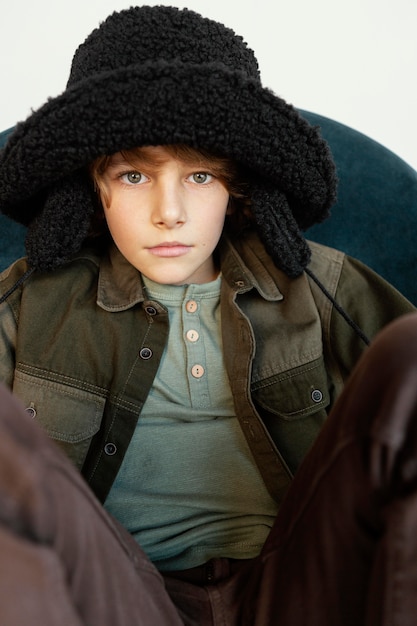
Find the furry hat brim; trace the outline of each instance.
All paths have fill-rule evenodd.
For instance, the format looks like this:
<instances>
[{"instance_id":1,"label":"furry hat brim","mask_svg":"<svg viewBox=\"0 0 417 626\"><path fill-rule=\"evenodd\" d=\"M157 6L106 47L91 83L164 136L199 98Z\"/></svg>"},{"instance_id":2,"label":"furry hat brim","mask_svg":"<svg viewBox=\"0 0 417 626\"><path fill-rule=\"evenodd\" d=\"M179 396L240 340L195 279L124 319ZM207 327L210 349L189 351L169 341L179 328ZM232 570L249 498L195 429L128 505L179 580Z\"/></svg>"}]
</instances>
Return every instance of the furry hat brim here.
<instances>
[{"instance_id":1,"label":"furry hat brim","mask_svg":"<svg viewBox=\"0 0 417 626\"><path fill-rule=\"evenodd\" d=\"M326 144L294 108L255 81L225 68L184 64L151 63L146 67L128 67L85 79L67 89L64 94L48 102L25 122L18 125L0 157L0 210L27 225L33 220L33 210L27 200L99 156L142 145L159 145L181 143L227 155L237 160L257 175L276 185L282 192L290 195L295 208L297 222L304 229L324 218L334 198L334 167ZM15 167L20 161L24 167Z\"/></svg>"}]
</instances>

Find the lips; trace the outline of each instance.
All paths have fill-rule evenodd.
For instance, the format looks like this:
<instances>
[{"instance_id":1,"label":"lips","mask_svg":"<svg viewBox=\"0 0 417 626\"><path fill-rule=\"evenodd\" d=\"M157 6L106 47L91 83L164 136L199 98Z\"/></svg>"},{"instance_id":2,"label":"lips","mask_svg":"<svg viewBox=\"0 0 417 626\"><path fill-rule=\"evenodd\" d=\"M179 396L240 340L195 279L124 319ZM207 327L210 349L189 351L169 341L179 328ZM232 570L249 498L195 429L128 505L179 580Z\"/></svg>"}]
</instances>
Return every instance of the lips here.
<instances>
[{"instance_id":1,"label":"lips","mask_svg":"<svg viewBox=\"0 0 417 626\"><path fill-rule=\"evenodd\" d=\"M162 257L170 258L175 257L182 256L186 254L191 250L191 246L178 242L164 242L155 246L148 248L149 252L155 256Z\"/></svg>"}]
</instances>

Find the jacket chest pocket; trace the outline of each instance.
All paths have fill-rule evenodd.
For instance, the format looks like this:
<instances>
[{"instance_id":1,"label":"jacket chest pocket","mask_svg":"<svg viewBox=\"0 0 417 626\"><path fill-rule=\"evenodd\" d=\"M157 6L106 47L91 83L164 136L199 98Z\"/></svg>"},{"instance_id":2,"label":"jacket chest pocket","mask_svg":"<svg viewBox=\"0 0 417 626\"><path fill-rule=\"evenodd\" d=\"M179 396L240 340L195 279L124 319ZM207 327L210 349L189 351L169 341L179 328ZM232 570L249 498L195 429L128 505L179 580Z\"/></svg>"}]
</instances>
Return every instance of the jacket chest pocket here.
<instances>
[{"instance_id":1,"label":"jacket chest pocket","mask_svg":"<svg viewBox=\"0 0 417 626\"><path fill-rule=\"evenodd\" d=\"M320 431L328 413L331 404L328 378L323 359L319 359L261 381L252 385L252 397L263 420L276 446L286 461L290 469L294 473Z\"/></svg>"},{"instance_id":2,"label":"jacket chest pocket","mask_svg":"<svg viewBox=\"0 0 417 626\"><path fill-rule=\"evenodd\" d=\"M16 370L13 391L25 404L28 415L41 425L50 438L54 440L78 468L81 469L89 448L92 437L98 432L102 420L106 399L96 394L61 383L45 379L35 375Z\"/></svg>"}]
</instances>

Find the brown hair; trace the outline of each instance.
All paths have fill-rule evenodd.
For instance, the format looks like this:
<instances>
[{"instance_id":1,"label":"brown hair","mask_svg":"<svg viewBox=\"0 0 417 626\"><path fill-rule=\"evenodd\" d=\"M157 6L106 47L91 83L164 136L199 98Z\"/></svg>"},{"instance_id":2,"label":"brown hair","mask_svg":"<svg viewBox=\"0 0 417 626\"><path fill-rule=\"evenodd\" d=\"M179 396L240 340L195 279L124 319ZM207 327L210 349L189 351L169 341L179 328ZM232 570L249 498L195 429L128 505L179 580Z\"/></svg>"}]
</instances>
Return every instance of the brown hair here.
<instances>
[{"instance_id":1,"label":"brown hair","mask_svg":"<svg viewBox=\"0 0 417 626\"><path fill-rule=\"evenodd\" d=\"M167 152L172 156L186 162L197 162L202 171L209 169L225 186L230 196L227 222L235 229L239 229L253 221L250 205L249 186L243 173L235 161L226 157L214 155L207 151L193 148L184 144L164 145ZM109 165L111 158L110 154L99 157L91 164L89 171L99 198L107 199L106 190L103 183L103 175ZM138 159L145 163L154 164L154 159L143 148L139 147L129 150L121 151L123 158L134 167ZM103 230L106 226L103 220L103 208L100 200L99 205L93 217L91 227L90 236L96 236L104 234Z\"/></svg>"}]
</instances>

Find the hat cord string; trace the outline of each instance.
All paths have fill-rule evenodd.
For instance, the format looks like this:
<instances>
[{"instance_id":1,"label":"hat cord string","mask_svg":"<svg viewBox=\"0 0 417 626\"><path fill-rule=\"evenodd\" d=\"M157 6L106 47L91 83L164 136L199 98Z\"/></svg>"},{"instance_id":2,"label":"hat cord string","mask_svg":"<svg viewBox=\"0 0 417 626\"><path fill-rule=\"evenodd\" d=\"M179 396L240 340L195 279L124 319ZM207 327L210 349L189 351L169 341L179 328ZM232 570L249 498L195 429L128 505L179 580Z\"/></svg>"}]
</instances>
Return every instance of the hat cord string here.
<instances>
[{"instance_id":1,"label":"hat cord string","mask_svg":"<svg viewBox=\"0 0 417 626\"><path fill-rule=\"evenodd\" d=\"M321 282L309 268L305 268L305 272L317 285L326 297L330 300L337 311L354 331L364 342L366 345L370 345L370 340L362 330L356 323L341 306L335 299Z\"/></svg>"},{"instance_id":2,"label":"hat cord string","mask_svg":"<svg viewBox=\"0 0 417 626\"><path fill-rule=\"evenodd\" d=\"M0 304L2 304L22 283L26 281L35 270L35 268L29 268L14 284L13 286L0 297Z\"/></svg>"}]
</instances>

